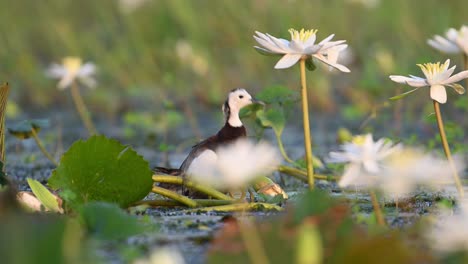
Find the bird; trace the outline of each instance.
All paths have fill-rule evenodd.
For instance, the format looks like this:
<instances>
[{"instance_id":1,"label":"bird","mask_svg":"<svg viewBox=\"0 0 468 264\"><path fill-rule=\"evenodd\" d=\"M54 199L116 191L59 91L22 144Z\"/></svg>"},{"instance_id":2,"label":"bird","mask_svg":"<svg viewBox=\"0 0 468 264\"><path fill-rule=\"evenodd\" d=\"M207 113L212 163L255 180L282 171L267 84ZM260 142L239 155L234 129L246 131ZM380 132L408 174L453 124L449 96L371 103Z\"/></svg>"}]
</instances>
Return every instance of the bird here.
<instances>
[{"instance_id":1,"label":"bird","mask_svg":"<svg viewBox=\"0 0 468 264\"><path fill-rule=\"evenodd\" d=\"M201 163L203 159L210 159L215 160L217 148L227 145L239 139L247 137L247 132L245 127L240 119L239 114L240 110L244 107L254 103L264 104L262 102L255 99L243 88L238 88L230 91L227 98L222 107L225 119L225 125L215 134L205 139L193 146L190 152L178 169L172 168L156 167L152 169L156 173L161 173L176 176L181 176L185 177L191 174L197 166L197 163Z\"/></svg>"}]
</instances>

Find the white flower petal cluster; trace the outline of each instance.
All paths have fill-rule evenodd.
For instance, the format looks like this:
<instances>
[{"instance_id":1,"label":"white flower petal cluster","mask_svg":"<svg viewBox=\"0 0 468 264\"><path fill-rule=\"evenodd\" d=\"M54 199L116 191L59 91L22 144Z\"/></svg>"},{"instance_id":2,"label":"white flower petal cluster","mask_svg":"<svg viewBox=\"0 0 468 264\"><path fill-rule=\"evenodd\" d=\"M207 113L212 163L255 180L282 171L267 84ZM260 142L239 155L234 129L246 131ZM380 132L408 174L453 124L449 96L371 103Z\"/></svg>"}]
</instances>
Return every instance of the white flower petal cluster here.
<instances>
[{"instance_id":1,"label":"white flower petal cluster","mask_svg":"<svg viewBox=\"0 0 468 264\"><path fill-rule=\"evenodd\" d=\"M349 163L346 167L345 171L338 184L341 187L346 187L352 185L365 187L370 186L374 186L377 184L376 179L383 171L384 167L383 160L400 148L400 145L394 145L392 142L381 139L375 142L371 134L367 134L367 135L355 137L352 142L346 143L341 146L342 152L331 152L327 161L329 163Z\"/></svg>"},{"instance_id":2,"label":"white flower petal cluster","mask_svg":"<svg viewBox=\"0 0 468 264\"><path fill-rule=\"evenodd\" d=\"M441 36L437 35L427 41L430 46L442 52L453 54L454 53L463 53L468 55L468 26L464 25L458 30L452 28L446 31L445 38Z\"/></svg>"},{"instance_id":3,"label":"white flower petal cluster","mask_svg":"<svg viewBox=\"0 0 468 264\"><path fill-rule=\"evenodd\" d=\"M457 93L462 94L465 92L464 87L455 83L467 78L468 78L468 71L463 71L452 76L456 66L449 68L450 61L448 58L443 65L439 62L435 63L418 64L425 76L425 78L423 78L411 75L409 77L397 75L393 75L389 76L392 81L399 83L406 84L410 86L418 88L428 86L430 87L430 97L434 100L440 103L446 103L447 99L446 86L452 87Z\"/></svg>"},{"instance_id":4,"label":"white flower petal cluster","mask_svg":"<svg viewBox=\"0 0 468 264\"><path fill-rule=\"evenodd\" d=\"M197 162L191 166L191 170L188 173L192 179L198 182L213 186L218 188L233 189L244 187L254 180L257 176L269 174L275 170L281 159L276 149L266 142L254 143L245 139L241 139L232 143L227 146L218 148L215 152L208 152L205 158L197 158Z\"/></svg>"},{"instance_id":5,"label":"white flower petal cluster","mask_svg":"<svg viewBox=\"0 0 468 264\"><path fill-rule=\"evenodd\" d=\"M88 62L83 64L81 58L75 57L66 57L62 59L62 64L53 63L46 71L46 75L51 78L60 79L59 83L57 85L58 88L62 90L68 87L76 80L78 80L90 88L94 88L96 85L96 81L93 76L97 70L95 64Z\"/></svg>"},{"instance_id":6,"label":"white flower petal cluster","mask_svg":"<svg viewBox=\"0 0 468 264\"><path fill-rule=\"evenodd\" d=\"M133 262L135 264L163 264L161 263L168 264L182 264L186 263L182 255L178 249L171 247L166 246L162 247L159 247L151 252L149 257L147 258L142 258L138 259Z\"/></svg>"},{"instance_id":7,"label":"white flower petal cluster","mask_svg":"<svg viewBox=\"0 0 468 264\"><path fill-rule=\"evenodd\" d=\"M460 205L460 210L454 214L445 214L440 217L439 218L427 236L431 243L430 243L434 248L439 251L448 253L449 252L464 251L468 250L468 201L462 201Z\"/></svg>"},{"instance_id":8,"label":"white flower petal cluster","mask_svg":"<svg viewBox=\"0 0 468 264\"><path fill-rule=\"evenodd\" d=\"M352 142L344 144L341 152L331 152L327 161L330 163L347 163L345 171L338 184L342 188L353 186L364 188L377 188L383 191L387 195L393 198L398 198L403 197L409 194L419 186L440 187L444 185L453 184L452 170L450 164L447 159L439 157L433 154L425 152L421 149L408 147L404 147L400 144L395 145L390 141L383 139L373 142L372 135L368 135L355 137ZM455 156L455 166L458 171L463 171L464 167L462 160Z\"/></svg>"},{"instance_id":9,"label":"white flower petal cluster","mask_svg":"<svg viewBox=\"0 0 468 264\"><path fill-rule=\"evenodd\" d=\"M264 54L283 55L282 57L275 66L276 69L283 69L291 67L297 63L301 59L310 59L314 58L326 64L343 72L350 72L350 70L345 66L337 62L340 52L347 48L346 40L331 41L335 34L331 35L316 44L316 34L317 30L305 30L303 29L299 31L292 29L290 29L291 40L277 38L267 33L266 34L256 31L254 36L254 38L260 46L254 46L254 48Z\"/></svg>"}]
</instances>

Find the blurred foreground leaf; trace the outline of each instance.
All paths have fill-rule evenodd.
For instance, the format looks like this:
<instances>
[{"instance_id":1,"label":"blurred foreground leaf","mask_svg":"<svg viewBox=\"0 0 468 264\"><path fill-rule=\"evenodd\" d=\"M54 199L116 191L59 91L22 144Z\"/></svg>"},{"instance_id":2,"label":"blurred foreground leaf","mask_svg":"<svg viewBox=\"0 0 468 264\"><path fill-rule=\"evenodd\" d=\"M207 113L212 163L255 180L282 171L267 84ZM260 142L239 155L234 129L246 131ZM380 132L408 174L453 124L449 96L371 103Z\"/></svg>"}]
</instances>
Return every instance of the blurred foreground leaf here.
<instances>
[{"instance_id":1,"label":"blurred foreground leaf","mask_svg":"<svg viewBox=\"0 0 468 264\"><path fill-rule=\"evenodd\" d=\"M70 148L63 156L58 167L54 170L48 184L53 188L65 191L66 195L62 196L65 200L73 206L85 203L91 201L102 201L115 203L123 207L125 207L143 198L150 192L152 185L152 173L146 160L129 147L121 144L116 140L109 139L103 136L94 136L85 141L80 140L74 143Z\"/></svg>"},{"instance_id":2,"label":"blurred foreground leaf","mask_svg":"<svg viewBox=\"0 0 468 264\"><path fill-rule=\"evenodd\" d=\"M93 263L88 252L86 247L83 246L80 226L73 223L73 220L68 220L65 218L53 215L19 214L14 213L4 216L0 219L0 249L1 263L16 264L38 264L47 263L51 264L70 263Z\"/></svg>"},{"instance_id":3,"label":"blurred foreground leaf","mask_svg":"<svg viewBox=\"0 0 468 264\"><path fill-rule=\"evenodd\" d=\"M137 218L128 214L116 205L102 202L93 202L84 205L79 209L82 223L87 229L89 234L98 239L105 240L111 240L124 239L128 237L142 233L149 228L140 222Z\"/></svg>"}]
</instances>

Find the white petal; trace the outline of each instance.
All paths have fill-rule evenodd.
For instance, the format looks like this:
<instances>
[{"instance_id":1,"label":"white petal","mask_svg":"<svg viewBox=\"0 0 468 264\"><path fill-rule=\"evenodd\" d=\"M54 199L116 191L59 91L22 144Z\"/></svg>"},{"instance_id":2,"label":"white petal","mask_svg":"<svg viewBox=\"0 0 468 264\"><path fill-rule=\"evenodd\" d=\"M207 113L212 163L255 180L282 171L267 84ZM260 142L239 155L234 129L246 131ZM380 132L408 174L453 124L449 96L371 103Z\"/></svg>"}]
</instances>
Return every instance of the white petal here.
<instances>
[{"instance_id":1,"label":"white petal","mask_svg":"<svg viewBox=\"0 0 468 264\"><path fill-rule=\"evenodd\" d=\"M76 75L74 74L68 74L62 78L57 85L57 88L61 90L62 90L68 87L72 84L76 77Z\"/></svg>"},{"instance_id":2,"label":"white petal","mask_svg":"<svg viewBox=\"0 0 468 264\"><path fill-rule=\"evenodd\" d=\"M292 66L298 62L301 59L302 55L300 54L285 54L277 63L274 68L277 69L283 69L288 68Z\"/></svg>"},{"instance_id":3,"label":"white petal","mask_svg":"<svg viewBox=\"0 0 468 264\"><path fill-rule=\"evenodd\" d=\"M316 38L316 34L314 34L311 36L305 41L304 46L305 47L313 46L315 42Z\"/></svg>"},{"instance_id":4,"label":"white petal","mask_svg":"<svg viewBox=\"0 0 468 264\"><path fill-rule=\"evenodd\" d=\"M341 71L347 73L351 71L345 66L337 63L334 63L325 58L322 54L314 54L313 57L314 57L326 64Z\"/></svg>"},{"instance_id":5,"label":"white petal","mask_svg":"<svg viewBox=\"0 0 468 264\"><path fill-rule=\"evenodd\" d=\"M419 77L416 78L412 77L411 78L409 77L396 75L392 75L388 77L395 82L409 85L413 87L421 87L426 86L428 85L427 80Z\"/></svg>"},{"instance_id":6,"label":"white petal","mask_svg":"<svg viewBox=\"0 0 468 264\"><path fill-rule=\"evenodd\" d=\"M66 68L61 65L54 63L46 70L46 75L51 78L61 78L67 74L67 72Z\"/></svg>"},{"instance_id":7,"label":"white petal","mask_svg":"<svg viewBox=\"0 0 468 264\"><path fill-rule=\"evenodd\" d=\"M451 41L451 42L455 42L458 36L458 31L456 29L452 28L450 28L446 33L447 39Z\"/></svg>"},{"instance_id":8,"label":"white petal","mask_svg":"<svg viewBox=\"0 0 468 264\"><path fill-rule=\"evenodd\" d=\"M278 54L282 54L286 53L285 51L279 48L273 43L269 40L268 41L264 39L253 36L256 41L267 50L272 53Z\"/></svg>"},{"instance_id":9,"label":"white petal","mask_svg":"<svg viewBox=\"0 0 468 264\"><path fill-rule=\"evenodd\" d=\"M90 76L96 73L97 69L96 65L92 63L89 62L82 65L78 71L77 76L81 77L85 77Z\"/></svg>"},{"instance_id":10,"label":"white petal","mask_svg":"<svg viewBox=\"0 0 468 264\"><path fill-rule=\"evenodd\" d=\"M454 71L456 67L457 66L453 66L453 67L439 74L432 81L435 83L443 83L447 80L448 80L450 76L451 76Z\"/></svg>"},{"instance_id":11,"label":"white petal","mask_svg":"<svg viewBox=\"0 0 468 264\"><path fill-rule=\"evenodd\" d=\"M451 53L451 54L460 52L460 50L457 46L452 43L449 42L442 38L443 40L442 42L437 40L429 39L427 42L427 44L440 51L447 53Z\"/></svg>"},{"instance_id":12,"label":"white petal","mask_svg":"<svg viewBox=\"0 0 468 264\"><path fill-rule=\"evenodd\" d=\"M430 97L434 100L440 103L446 103L447 99L447 95L445 87L442 85L432 85L430 88Z\"/></svg>"},{"instance_id":13,"label":"white petal","mask_svg":"<svg viewBox=\"0 0 468 264\"><path fill-rule=\"evenodd\" d=\"M361 166L358 164L350 163L352 164L347 165L345 169L345 171L343 175L338 183L339 186L342 187L346 187L353 184L354 183L356 183L360 173L361 173L360 168Z\"/></svg>"},{"instance_id":14,"label":"white petal","mask_svg":"<svg viewBox=\"0 0 468 264\"><path fill-rule=\"evenodd\" d=\"M468 69L467 71L463 71L459 73L452 76L443 82L441 83L444 84L448 84L457 82L464 79L468 78Z\"/></svg>"},{"instance_id":15,"label":"white petal","mask_svg":"<svg viewBox=\"0 0 468 264\"><path fill-rule=\"evenodd\" d=\"M80 81L87 86L87 87L92 89L96 87L97 83L95 79L91 77L83 77L79 78Z\"/></svg>"},{"instance_id":16,"label":"white petal","mask_svg":"<svg viewBox=\"0 0 468 264\"><path fill-rule=\"evenodd\" d=\"M286 40L277 38L268 34L267 35L270 39L277 47L286 52L289 52L293 51L289 48L288 43L290 43Z\"/></svg>"},{"instance_id":17,"label":"white petal","mask_svg":"<svg viewBox=\"0 0 468 264\"><path fill-rule=\"evenodd\" d=\"M366 171L370 174L376 174L380 172L377 162L374 160L368 160L363 162L363 165Z\"/></svg>"},{"instance_id":18,"label":"white petal","mask_svg":"<svg viewBox=\"0 0 468 264\"><path fill-rule=\"evenodd\" d=\"M318 43L318 45L322 45L330 41L335 35L336 34L332 34L330 35Z\"/></svg>"},{"instance_id":19,"label":"white petal","mask_svg":"<svg viewBox=\"0 0 468 264\"><path fill-rule=\"evenodd\" d=\"M317 45L313 45L308 47L304 50L304 54L312 55L313 54L317 53L321 48L321 46Z\"/></svg>"},{"instance_id":20,"label":"white petal","mask_svg":"<svg viewBox=\"0 0 468 264\"><path fill-rule=\"evenodd\" d=\"M289 42L289 47L296 53L304 53L304 46L302 42L301 41L291 40L290 44Z\"/></svg>"}]
</instances>

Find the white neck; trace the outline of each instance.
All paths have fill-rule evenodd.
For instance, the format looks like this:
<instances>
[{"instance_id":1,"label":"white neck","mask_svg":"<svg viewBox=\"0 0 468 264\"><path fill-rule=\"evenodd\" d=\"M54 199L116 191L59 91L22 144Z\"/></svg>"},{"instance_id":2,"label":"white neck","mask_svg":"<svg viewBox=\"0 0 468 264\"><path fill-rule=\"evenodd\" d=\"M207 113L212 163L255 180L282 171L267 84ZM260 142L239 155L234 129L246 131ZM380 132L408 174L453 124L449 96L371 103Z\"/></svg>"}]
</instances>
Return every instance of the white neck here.
<instances>
[{"instance_id":1,"label":"white neck","mask_svg":"<svg viewBox=\"0 0 468 264\"><path fill-rule=\"evenodd\" d=\"M228 120L228 124L232 126L233 127L239 127L243 126L243 125L239 117L239 111L236 109L230 109L230 115Z\"/></svg>"}]
</instances>

